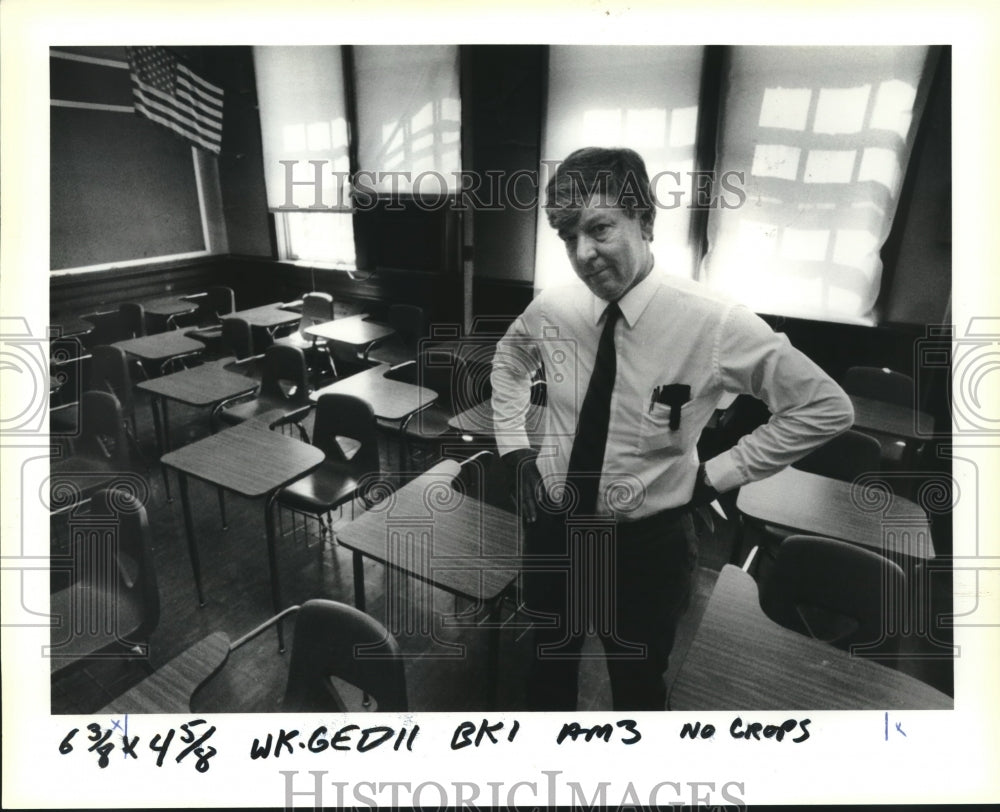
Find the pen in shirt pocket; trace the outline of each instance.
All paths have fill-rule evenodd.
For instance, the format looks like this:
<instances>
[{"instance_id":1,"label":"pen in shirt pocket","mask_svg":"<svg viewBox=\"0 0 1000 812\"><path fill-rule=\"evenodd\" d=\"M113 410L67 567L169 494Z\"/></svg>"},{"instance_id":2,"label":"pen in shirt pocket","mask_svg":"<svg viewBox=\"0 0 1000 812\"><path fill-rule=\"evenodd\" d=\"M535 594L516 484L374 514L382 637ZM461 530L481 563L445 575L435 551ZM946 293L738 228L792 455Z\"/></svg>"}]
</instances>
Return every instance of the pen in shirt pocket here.
<instances>
[{"instance_id":1,"label":"pen in shirt pocket","mask_svg":"<svg viewBox=\"0 0 1000 812\"><path fill-rule=\"evenodd\" d=\"M648 412L651 414L653 411L654 407L658 400L661 392L661 386L656 386L652 391Z\"/></svg>"}]
</instances>

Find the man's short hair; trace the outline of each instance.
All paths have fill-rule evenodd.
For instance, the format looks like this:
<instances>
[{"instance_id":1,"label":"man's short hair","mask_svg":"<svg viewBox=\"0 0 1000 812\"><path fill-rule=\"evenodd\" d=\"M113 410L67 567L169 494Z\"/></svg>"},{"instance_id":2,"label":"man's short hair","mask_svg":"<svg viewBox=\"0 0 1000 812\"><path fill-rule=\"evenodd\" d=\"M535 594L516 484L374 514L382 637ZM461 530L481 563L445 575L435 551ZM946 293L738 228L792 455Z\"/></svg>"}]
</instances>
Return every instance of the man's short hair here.
<instances>
[{"instance_id":1,"label":"man's short hair","mask_svg":"<svg viewBox=\"0 0 1000 812\"><path fill-rule=\"evenodd\" d=\"M572 228L580 217L580 209L595 195L609 204L623 209L629 218L639 217L641 224L651 232L655 215L655 207L647 171L642 157L636 151L626 148L585 147L572 152L559 166L547 184L545 208L550 225L555 229Z\"/></svg>"}]
</instances>

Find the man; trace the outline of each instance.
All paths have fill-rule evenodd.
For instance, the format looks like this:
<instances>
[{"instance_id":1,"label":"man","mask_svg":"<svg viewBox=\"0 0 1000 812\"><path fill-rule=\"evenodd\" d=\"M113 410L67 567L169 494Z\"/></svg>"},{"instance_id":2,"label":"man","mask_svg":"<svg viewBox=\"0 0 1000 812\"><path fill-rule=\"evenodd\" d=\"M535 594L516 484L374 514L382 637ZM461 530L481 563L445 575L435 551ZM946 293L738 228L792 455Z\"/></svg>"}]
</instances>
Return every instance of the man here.
<instances>
[{"instance_id":1,"label":"man","mask_svg":"<svg viewBox=\"0 0 1000 812\"><path fill-rule=\"evenodd\" d=\"M686 607L698 555L691 511L728 490L775 473L852 425L854 412L846 395L827 375L754 314L697 283L665 276L656 268L651 247L655 207L645 166L639 154L627 149L582 148L568 156L547 185L546 210L581 284L544 291L531 303L498 344L491 379L499 451L516 481L516 498L525 529L524 585L526 606L535 618L535 654L527 690L531 710L576 709L578 659L586 633L596 631L605 647L615 710L663 710L666 696L663 679L678 620ZM773 417L729 450L700 465L695 445L724 392L752 394L767 403ZM544 374L547 401L541 449L531 449L524 426L534 379Z\"/></svg>"}]
</instances>

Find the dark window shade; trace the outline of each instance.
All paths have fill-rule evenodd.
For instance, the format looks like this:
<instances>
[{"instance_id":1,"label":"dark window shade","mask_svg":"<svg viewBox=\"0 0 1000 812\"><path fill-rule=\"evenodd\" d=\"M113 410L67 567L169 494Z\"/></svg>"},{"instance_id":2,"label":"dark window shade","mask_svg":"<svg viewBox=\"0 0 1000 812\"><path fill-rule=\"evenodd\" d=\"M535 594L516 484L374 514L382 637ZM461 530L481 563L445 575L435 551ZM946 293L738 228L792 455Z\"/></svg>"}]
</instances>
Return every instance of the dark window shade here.
<instances>
[{"instance_id":1,"label":"dark window shade","mask_svg":"<svg viewBox=\"0 0 1000 812\"><path fill-rule=\"evenodd\" d=\"M55 107L51 108L51 137L50 266L53 270L179 254L205 250L193 163L190 146L164 129L130 114L97 110Z\"/></svg>"}]
</instances>

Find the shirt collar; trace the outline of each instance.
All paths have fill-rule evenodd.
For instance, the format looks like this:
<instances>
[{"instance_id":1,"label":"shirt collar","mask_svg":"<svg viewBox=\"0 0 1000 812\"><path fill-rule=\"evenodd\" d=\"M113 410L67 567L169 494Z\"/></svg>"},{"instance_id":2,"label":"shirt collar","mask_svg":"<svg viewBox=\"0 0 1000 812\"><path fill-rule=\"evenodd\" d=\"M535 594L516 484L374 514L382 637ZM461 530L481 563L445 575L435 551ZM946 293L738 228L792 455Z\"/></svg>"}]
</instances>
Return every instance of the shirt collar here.
<instances>
[{"instance_id":1,"label":"shirt collar","mask_svg":"<svg viewBox=\"0 0 1000 812\"><path fill-rule=\"evenodd\" d=\"M638 284L619 300L618 304L624 318L630 329L634 326L646 309L652 298L654 290L660 285L658 268L654 265L649 274ZM595 325L599 323L609 303L595 295L591 294L592 302L592 318Z\"/></svg>"}]
</instances>

